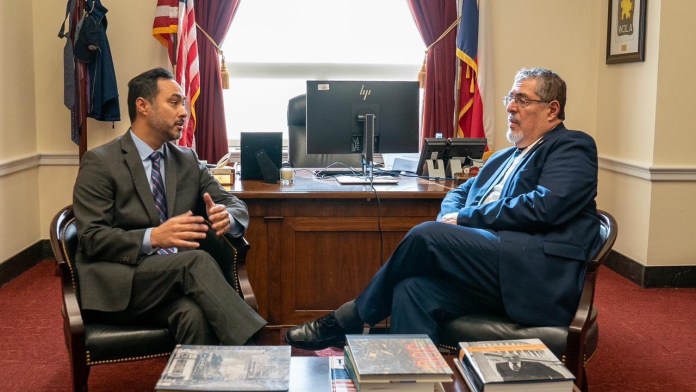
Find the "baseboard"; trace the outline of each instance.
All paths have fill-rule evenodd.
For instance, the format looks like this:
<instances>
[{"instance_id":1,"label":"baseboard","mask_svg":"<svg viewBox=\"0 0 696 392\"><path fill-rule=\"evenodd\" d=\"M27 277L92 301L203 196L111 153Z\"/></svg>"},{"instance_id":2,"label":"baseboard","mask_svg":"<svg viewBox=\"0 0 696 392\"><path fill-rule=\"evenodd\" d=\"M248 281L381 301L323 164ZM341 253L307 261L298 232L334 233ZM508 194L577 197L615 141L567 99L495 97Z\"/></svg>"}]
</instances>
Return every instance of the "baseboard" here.
<instances>
[{"instance_id":1,"label":"baseboard","mask_svg":"<svg viewBox=\"0 0 696 392\"><path fill-rule=\"evenodd\" d=\"M49 240L40 240L16 255L7 260L0 265L0 287L6 284L43 260L54 257Z\"/></svg>"},{"instance_id":2,"label":"baseboard","mask_svg":"<svg viewBox=\"0 0 696 392\"><path fill-rule=\"evenodd\" d=\"M696 287L696 266L646 266L634 260L615 251L611 251L604 264L609 268L628 279L644 288L692 288Z\"/></svg>"}]
</instances>

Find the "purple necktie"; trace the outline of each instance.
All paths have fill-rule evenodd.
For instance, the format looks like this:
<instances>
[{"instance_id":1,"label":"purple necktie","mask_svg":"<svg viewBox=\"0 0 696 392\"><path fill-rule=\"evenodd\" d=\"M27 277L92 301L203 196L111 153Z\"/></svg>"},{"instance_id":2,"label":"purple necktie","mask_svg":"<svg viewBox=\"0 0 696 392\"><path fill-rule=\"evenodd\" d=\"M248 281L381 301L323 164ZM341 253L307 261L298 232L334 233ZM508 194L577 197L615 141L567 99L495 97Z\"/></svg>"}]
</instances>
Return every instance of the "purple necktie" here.
<instances>
[{"instance_id":1,"label":"purple necktie","mask_svg":"<svg viewBox=\"0 0 696 392\"><path fill-rule=\"evenodd\" d=\"M157 211L160 218L160 224L167 220L168 216L167 211L167 204L165 190L163 180L161 175L160 166L163 157L162 153L158 151L154 151L149 157L152 163L151 179L152 187L152 193L154 198ZM159 254L171 254L176 253L176 248L161 248L156 252Z\"/></svg>"}]
</instances>

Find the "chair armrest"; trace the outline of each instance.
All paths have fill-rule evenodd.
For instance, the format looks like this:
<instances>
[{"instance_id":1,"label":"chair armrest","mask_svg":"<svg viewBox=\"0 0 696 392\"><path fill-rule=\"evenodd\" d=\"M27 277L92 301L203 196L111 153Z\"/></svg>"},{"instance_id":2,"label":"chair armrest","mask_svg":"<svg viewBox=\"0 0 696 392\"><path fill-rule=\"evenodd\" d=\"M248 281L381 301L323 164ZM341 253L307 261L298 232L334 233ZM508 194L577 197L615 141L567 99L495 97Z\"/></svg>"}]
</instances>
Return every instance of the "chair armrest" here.
<instances>
[{"instance_id":1,"label":"chair armrest","mask_svg":"<svg viewBox=\"0 0 696 392\"><path fill-rule=\"evenodd\" d=\"M584 343L589 326L593 323L592 314L593 301L596 278L596 269L587 270L583 289L576 312L569 326L567 338L565 357L565 364L578 380L583 377L582 371L586 355Z\"/></svg>"},{"instance_id":2,"label":"chair armrest","mask_svg":"<svg viewBox=\"0 0 696 392\"><path fill-rule=\"evenodd\" d=\"M248 305L256 311L258 311L258 303L249 278L246 263L246 258L250 245L244 237L238 237L236 238L226 234L224 237L226 241L236 252L236 264L237 290Z\"/></svg>"},{"instance_id":3,"label":"chair armrest","mask_svg":"<svg viewBox=\"0 0 696 392\"><path fill-rule=\"evenodd\" d=\"M73 272L67 262L61 261L58 266L61 274L62 296L62 312L65 343L70 353L83 353L86 351L85 342L85 327L78 300L75 283L73 279Z\"/></svg>"}]
</instances>

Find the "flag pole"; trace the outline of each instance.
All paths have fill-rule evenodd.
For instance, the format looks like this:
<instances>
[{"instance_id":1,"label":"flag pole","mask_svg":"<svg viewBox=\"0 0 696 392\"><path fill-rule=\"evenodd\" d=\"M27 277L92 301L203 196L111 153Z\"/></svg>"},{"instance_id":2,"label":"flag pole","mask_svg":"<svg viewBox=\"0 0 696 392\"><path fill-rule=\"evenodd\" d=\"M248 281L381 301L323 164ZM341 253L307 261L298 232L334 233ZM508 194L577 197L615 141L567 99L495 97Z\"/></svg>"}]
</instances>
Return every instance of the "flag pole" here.
<instances>
[{"instance_id":1,"label":"flag pole","mask_svg":"<svg viewBox=\"0 0 696 392\"><path fill-rule=\"evenodd\" d=\"M456 74L455 79L455 86L454 90L455 94L454 99L454 111L453 120L454 124L453 131L453 137L458 137L459 119L459 108L461 92L461 64L461 60L455 55L455 70Z\"/></svg>"}]
</instances>

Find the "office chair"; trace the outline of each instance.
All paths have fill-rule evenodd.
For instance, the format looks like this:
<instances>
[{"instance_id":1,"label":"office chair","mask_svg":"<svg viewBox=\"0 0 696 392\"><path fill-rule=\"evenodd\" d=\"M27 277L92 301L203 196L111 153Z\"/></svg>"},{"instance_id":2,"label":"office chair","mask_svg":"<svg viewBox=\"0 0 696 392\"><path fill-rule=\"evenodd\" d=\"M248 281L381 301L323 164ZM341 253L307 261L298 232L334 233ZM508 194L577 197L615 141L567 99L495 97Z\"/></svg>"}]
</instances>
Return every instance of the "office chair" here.
<instances>
[{"instance_id":1,"label":"office chair","mask_svg":"<svg viewBox=\"0 0 696 392\"><path fill-rule=\"evenodd\" d=\"M110 325L92 322L80 307L80 288L75 261L78 240L76 221L70 204L58 212L52 220L50 227L50 242L61 274L63 327L66 347L70 358L74 391L87 391L89 371L92 366L168 356L176 344L167 327L148 325ZM258 310L257 302L246 273L245 260L249 245L244 238L218 237L211 232L208 237L201 242L201 248L209 252L219 262L228 281L252 308Z\"/></svg>"},{"instance_id":2,"label":"office chair","mask_svg":"<svg viewBox=\"0 0 696 392\"><path fill-rule=\"evenodd\" d=\"M610 252L616 239L618 227L614 218L609 213L599 210L598 214L600 221L600 232L603 242L603 246L588 264L578 308L573 319L568 327L535 327L520 325L504 317L484 314L463 316L446 322L440 326L439 339L441 347L457 353L457 342L538 338L542 340L576 377L575 383L581 390L586 392L588 388L585 365L594 353L598 343L598 325L597 321L598 311L593 305L597 272Z\"/></svg>"},{"instance_id":3,"label":"office chair","mask_svg":"<svg viewBox=\"0 0 696 392\"><path fill-rule=\"evenodd\" d=\"M324 168L337 162L345 165L334 165L335 167L348 169L345 166L356 168L361 168L361 156L358 154L307 154L306 147L306 93L290 99L288 104L287 117L289 140L289 162L292 167L299 168Z\"/></svg>"}]
</instances>

